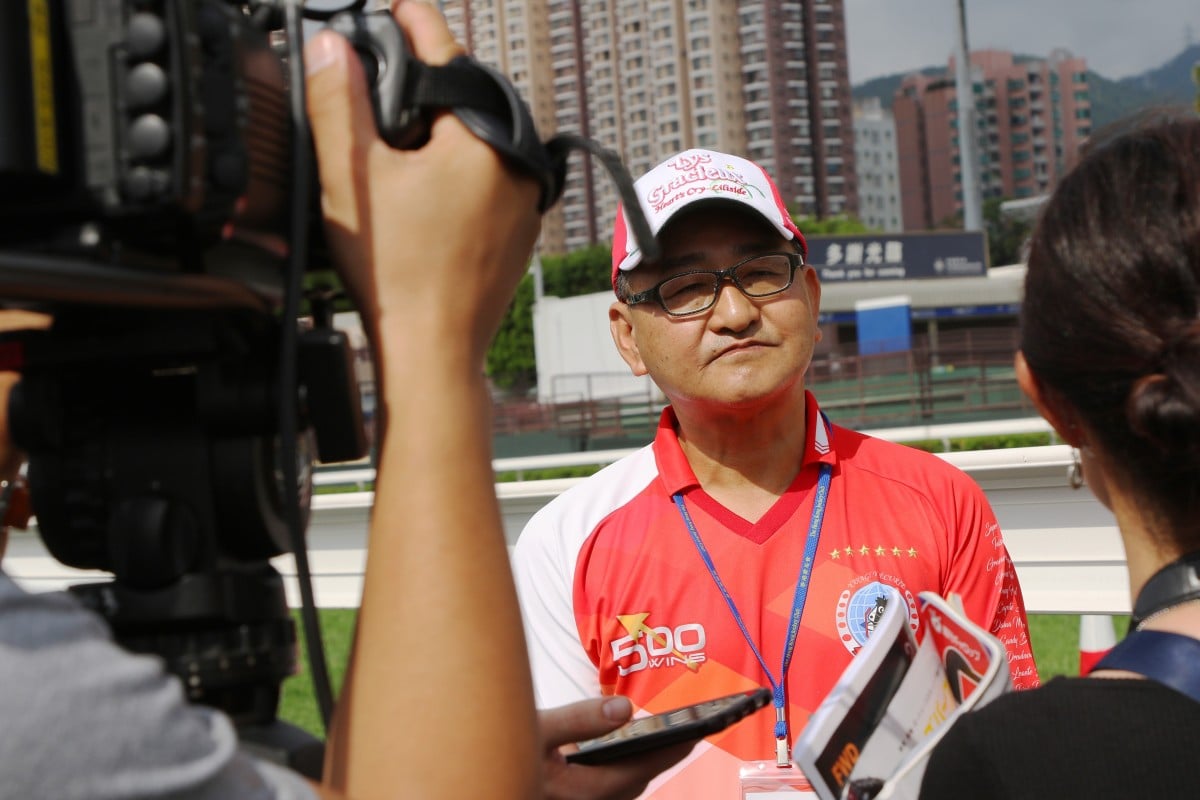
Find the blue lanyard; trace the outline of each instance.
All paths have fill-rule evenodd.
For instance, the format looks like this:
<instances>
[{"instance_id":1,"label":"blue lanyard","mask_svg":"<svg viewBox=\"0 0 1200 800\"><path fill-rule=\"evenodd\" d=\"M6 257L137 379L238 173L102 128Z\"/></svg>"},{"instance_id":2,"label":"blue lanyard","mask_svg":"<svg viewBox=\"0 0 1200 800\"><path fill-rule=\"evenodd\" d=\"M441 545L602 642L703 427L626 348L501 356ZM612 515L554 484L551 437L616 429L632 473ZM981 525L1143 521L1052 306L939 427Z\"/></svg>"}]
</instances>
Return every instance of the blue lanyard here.
<instances>
[{"instance_id":1,"label":"blue lanyard","mask_svg":"<svg viewBox=\"0 0 1200 800\"><path fill-rule=\"evenodd\" d=\"M779 679L776 680L750 635L731 595L719 576L714 563L701 538L687 510L681 493L674 494L672 498L680 513L689 533L713 580L723 596L742 634L762 668L773 690L773 702L776 712L775 736L777 740L777 759L779 766L788 766L787 751L788 727L786 718L785 681L790 665L806 599L821 530L831 478L832 466L828 463L822 463L820 470L807 537L804 556L795 590Z\"/></svg>"}]
</instances>

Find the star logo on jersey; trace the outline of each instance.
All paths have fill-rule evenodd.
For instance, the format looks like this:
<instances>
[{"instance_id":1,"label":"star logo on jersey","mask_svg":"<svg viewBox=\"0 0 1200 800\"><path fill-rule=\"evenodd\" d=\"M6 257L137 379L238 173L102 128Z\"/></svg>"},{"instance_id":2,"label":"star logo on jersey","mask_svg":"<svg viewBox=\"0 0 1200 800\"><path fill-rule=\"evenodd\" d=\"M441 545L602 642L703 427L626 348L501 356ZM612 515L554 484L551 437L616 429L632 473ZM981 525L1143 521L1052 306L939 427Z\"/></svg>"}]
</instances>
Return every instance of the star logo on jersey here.
<instances>
[{"instance_id":1,"label":"star logo on jersey","mask_svg":"<svg viewBox=\"0 0 1200 800\"><path fill-rule=\"evenodd\" d=\"M686 623L675 627L649 624L650 611L615 616L627 635L614 640L610 644L613 660L621 677L643 670L682 666L693 672L697 671L705 659L706 631L700 623Z\"/></svg>"}]
</instances>

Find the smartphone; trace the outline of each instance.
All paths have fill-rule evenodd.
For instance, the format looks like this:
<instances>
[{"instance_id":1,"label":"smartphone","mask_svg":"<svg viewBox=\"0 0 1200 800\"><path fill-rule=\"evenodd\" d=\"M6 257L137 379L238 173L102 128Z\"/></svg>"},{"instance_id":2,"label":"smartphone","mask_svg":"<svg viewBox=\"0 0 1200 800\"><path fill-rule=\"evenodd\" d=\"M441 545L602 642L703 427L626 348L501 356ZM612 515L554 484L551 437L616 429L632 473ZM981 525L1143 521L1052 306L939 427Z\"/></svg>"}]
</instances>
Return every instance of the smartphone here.
<instances>
[{"instance_id":1,"label":"smartphone","mask_svg":"<svg viewBox=\"0 0 1200 800\"><path fill-rule=\"evenodd\" d=\"M567 762L592 765L610 762L662 747L693 740L718 732L768 704L772 696L768 689L760 688L752 691L733 694L647 717L635 719L604 736L578 743L579 750L566 755Z\"/></svg>"}]
</instances>

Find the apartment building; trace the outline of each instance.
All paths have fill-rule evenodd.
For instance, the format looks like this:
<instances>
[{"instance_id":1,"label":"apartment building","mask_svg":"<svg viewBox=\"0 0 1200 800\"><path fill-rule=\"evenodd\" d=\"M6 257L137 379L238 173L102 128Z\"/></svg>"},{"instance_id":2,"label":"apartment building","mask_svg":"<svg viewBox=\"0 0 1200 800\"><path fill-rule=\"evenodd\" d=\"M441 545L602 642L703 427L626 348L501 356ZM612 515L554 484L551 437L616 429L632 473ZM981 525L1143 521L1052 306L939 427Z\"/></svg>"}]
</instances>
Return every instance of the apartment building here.
<instances>
[{"instance_id":1,"label":"apartment building","mask_svg":"<svg viewBox=\"0 0 1200 800\"><path fill-rule=\"evenodd\" d=\"M1016 60L1009 51L978 51L970 54L979 182L983 198L1021 199L1045 194L1075 162L1092 129L1086 60L1057 49L1045 60ZM962 197L957 102L952 59L944 76L913 75L906 77L894 96L893 107L897 140L904 229L916 230L940 227L962 212Z\"/></svg>"},{"instance_id":2,"label":"apartment building","mask_svg":"<svg viewBox=\"0 0 1200 800\"><path fill-rule=\"evenodd\" d=\"M879 99L872 97L854 105L853 123L859 206L859 218L868 228L888 232L903 231L899 171L894 119L891 112L883 108Z\"/></svg>"},{"instance_id":3,"label":"apartment building","mask_svg":"<svg viewBox=\"0 0 1200 800\"><path fill-rule=\"evenodd\" d=\"M635 177L678 150L699 145L741 154L762 163L776 179L785 200L800 215L824 216L858 212L843 0L444 0L441 5L453 31L475 57L507 74L529 105L543 139L558 131L578 132L617 152ZM606 170L595 160L575 153L562 200L546 217L541 244L543 253L558 253L609 241L618 197Z\"/></svg>"}]
</instances>

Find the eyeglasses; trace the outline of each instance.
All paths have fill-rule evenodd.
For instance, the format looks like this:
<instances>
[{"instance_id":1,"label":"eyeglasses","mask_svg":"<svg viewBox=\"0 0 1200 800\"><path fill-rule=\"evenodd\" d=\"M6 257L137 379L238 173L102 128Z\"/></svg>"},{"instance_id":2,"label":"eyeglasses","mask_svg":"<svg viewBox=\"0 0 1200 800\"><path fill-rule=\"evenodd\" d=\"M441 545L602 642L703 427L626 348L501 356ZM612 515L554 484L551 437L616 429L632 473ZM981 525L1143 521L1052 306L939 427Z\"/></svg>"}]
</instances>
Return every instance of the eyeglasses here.
<instances>
[{"instance_id":1,"label":"eyeglasses","mask_svg":"<svg viewBox=\"0 0 1200 800\"><path fill-rule=\"evenodd\" d=\"M785 291L793 284L795 270L805 264L798 252L755 255L724 270L714 271L691 271L669 277L647 290L630 296L624 301L630 306L654 300L671 316L688 316L706 311L715 304L722 281L729 280L747 297L756 298L768 297Z\"/></svg>"}]
</instances>

